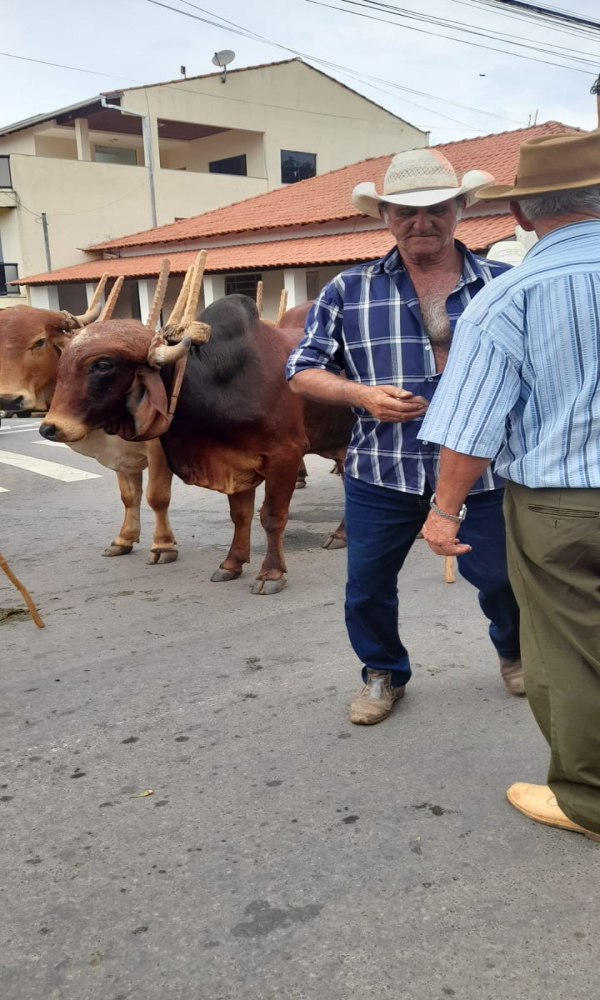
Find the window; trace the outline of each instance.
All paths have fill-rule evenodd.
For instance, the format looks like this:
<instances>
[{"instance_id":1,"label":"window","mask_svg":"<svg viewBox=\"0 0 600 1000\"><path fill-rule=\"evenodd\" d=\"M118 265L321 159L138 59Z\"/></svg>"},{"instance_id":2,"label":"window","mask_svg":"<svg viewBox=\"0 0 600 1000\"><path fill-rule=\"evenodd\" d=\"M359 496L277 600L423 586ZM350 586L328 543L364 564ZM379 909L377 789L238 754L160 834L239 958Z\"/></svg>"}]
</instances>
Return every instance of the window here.
<instances>
[{"instance_id":1,"label":"window","mask_svg":"<svg viewBox=\"0 0 600 1000\"><path fill-rule=\"evenodd\" d=\"M306 277L307 299L311 301L315 300L321 291L322 285L320 278L320 272L317 270L307 270Z\"/></svg>"},{"instance_id":2,"label":"window","mask_svg":"<svg viewBox=\"0 0 600 1000\"><path fill-rule=\"evenodd\" d=\"M262 279L261 273L247 273L243 274L232 274L226 275L225 282L225 295L236 294L241 294L246 295L256 300L257 283Z\"/></svg>"},{"instance_id":3,"label":"window","mask_svg":"<svg viewBox=\"0 0 600 1000\"><path fill-rule=\"evenodd\" d=\"M0 156L0 188L12 188L12 184L10 166L10 156Z\"/></svg>"},{"instance_id":4,"label":"window","mask_svg":"<svg viewBox=\"0 0 600 1000\"><path fill-rule=\"evenodd\" d=\"M245 154L209 162L209 172L214 173L243 176L247 176L247 159Z\"/></svg>"},{"instance_id":5,"label":"window","mask_svg":"<svg viewBox=\"0 0 600 1000\"><path fill-rule=\"evenodd\" d=\"M94 145L94 158L95 162L108 163L114 164L137 165L138 161L137 156L137 150L132 148L113 146Z\"/></svg>"},{"instance_id":6,"label":"window","mask_svg":"<svg viewBox=\"0 0 600 1000\"><path fill-rule=\"evenodd\" d=\"M316 154L283 150L281 152L281 177L282 183L293 183L316 176Z\"/></svg>"},{"instance_id":7,"label":"window","mask_svg":"<svg viewBox=\"0 0 600 1000\"><path fill-rule=\"evenodd\" d=\"M10 285L9 282L18 279L18 264L0 263L0 296L15 295L20 294L19 287Z\"/></svg>"}]
</instances>

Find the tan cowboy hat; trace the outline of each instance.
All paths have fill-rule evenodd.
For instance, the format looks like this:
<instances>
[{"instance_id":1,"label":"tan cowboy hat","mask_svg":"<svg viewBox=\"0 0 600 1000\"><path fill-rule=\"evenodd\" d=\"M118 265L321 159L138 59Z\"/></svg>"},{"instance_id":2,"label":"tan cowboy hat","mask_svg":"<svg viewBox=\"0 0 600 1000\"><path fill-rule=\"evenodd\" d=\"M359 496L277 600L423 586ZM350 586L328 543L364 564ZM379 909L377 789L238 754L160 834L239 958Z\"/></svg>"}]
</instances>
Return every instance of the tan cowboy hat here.
<instances>
[{"instance_id":1,"label":"tan cowboy hat","mask_svg":"<svg viewBox=\"0 0 600 1000\"><path fill-rule=\"evenodd\" d=\"M474 170L466 172L460 182L452 165L439 151L429 148L422 148L399 153L393 157L385 174L382 195L378 194L372 182L364 182L356 186L352 193L353 204L362 213L376 218L380 217L379 205L388 203L416 207L428 207L463 195L470 196L469 201L477 200L472 193L483 184L493 182L493 175L483 171Z\"/></svg>"},{"instance_id":2,"label":"tan cowboy hat","mask_svg":"<svg viewBox=\"0 0 600 1000\"><path fill-rule=\"evenodd\" d=\"M525 141L520 147L517 174L513 185L487 185L477 191L477 197L483 200L515 200L521 197L534 196L556 191L600 185L600 130L582 134L563 134L539 137Z\"/></svg>"}]
</instances>

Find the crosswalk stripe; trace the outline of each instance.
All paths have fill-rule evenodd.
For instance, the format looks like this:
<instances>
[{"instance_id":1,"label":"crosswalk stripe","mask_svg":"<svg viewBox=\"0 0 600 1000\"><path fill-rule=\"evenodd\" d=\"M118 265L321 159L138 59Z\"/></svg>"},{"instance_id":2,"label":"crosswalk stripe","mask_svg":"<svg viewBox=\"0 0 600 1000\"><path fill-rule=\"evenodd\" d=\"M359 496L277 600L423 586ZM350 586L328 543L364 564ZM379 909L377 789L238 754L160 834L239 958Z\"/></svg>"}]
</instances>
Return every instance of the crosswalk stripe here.
<instances>
[{"instance_id":1,"label":"crosswalk stripe","mask_svg":"<svg viewBox=\"0 0 600 1000\"><path fill-rule=\"evenodd\" d=\"M34 425L30 425L26 427L20 427L10 428L0 427L0 436L8 436L14 434L32 432L38 429L42 424L36 424Z\"/></svg>"},{"instance_id":2,"label":"crosswalk stripe","mask_svg":"<svg viewBox=\"0 0 600 1000\"><path fill-rule=\"evenodd\" d=\"M0 463L38 474L65 482L73 482L98 478L102 478L100 475L41 459L8 451L0 450Z\"/></svg>"},{"instance_id":3,"label":"crosswalk stripe","mask_svg":"<svg viewBox=\"0 0 600 1000\"><path fill-rule=\"evenodd\" d=\"M1 487L0 488L0 492L9 492L9 490L5 488Z\"/></svg>"},{"instance_id":4,"label":"crosswalk stripe","mask_svg":"<svg viewBox=\"0 0 600 1000\"><path fill-rule=\"evenodd\" d=\"M64 448L68 448L67 444L60 442L45 440L41 440L36 442L38 445Z\"/></svg>"}]
</instances>

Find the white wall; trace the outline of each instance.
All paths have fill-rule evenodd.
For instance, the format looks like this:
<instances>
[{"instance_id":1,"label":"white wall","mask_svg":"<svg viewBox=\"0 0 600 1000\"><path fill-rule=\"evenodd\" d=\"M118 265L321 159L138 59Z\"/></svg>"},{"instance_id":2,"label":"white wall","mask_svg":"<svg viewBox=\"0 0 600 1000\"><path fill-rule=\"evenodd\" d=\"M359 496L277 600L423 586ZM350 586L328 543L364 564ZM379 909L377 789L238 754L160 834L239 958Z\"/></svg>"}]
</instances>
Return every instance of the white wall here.
<instances>
[{"instance_id":1,"label":"white wall","mask_svg":"<svg viewBox=\"0 0 600 1000\"><path fill-rule=\"evenodd\" d=\"M161 151L161 166L170 169L186 167L188 171L196 171L209 172L209 165L211 161L245 154L247 158L247 173L249 177L262 178L266 177L265 170L263 136L259 133L236 129L191 141L189 144L181 144L177 149Z\"/></svg>"},{"instance_id":2,"label":"white wall","mask_svg":"<svg viewBox=\"0 0 600 1000\"><path fill-rule=\"evenodd\" d=\"M224 85L218 76L186 80L159 87L134 89L123 94L122 106L148 113L148 106L153 117L255 131L265 133L269 189L281 185L280 153L282 149L318 153L317 170L322 173L367 157L387 154L428 144L428 135L397 119L388 112L295 59L289 63L230 73ZM155 156L158 163L158 137L155 133Z\"/></svg>"}]
</instances>

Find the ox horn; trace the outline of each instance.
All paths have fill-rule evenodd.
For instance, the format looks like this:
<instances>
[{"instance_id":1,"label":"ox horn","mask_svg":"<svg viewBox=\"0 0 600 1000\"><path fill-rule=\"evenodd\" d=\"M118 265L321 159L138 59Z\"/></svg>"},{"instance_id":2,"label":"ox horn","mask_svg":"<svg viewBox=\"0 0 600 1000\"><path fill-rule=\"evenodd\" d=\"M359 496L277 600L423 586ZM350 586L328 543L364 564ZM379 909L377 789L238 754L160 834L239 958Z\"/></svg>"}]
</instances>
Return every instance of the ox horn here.
<instances>
[{"instance_id":1,"label":"ox horn","mask_svg":"<svg viewBox=\"0 0 600 1000\"><path fill-rule=\"evenodd\" d=\"M190 326L195 320L202 283L206 262L207 255L205 249L199 252L194 264L191 276L188 296L182 323L184 327Z\"/></svg>"},{"instance_id":2,"label":"ox horn","mask_svg":"<svg viewBox=\"0 0 600 1000\"><path fill-rule=\"evenodd\" d=\"M99 321L103 322L111 319L119 295L125 279L123 275L122 275L117 278L103 309L99 317Z\"/></svg>"},{"instance_id":3,"label":"ox horn","mask_svg":"<svg viewBox=\"0 0 600 1000\"><path fill-rule=\"evenodd\" d=\"M155 292L149 314L145 326L149 329L153 331L155 330L165 298L167 289L170 266L170 261L166 258L162 260Z\"/></svg>"},{"instance_id":4,"label":"ox horn","mask_svg":"<svg viewBox=\"0 0 600 1000\"><path fill-rule=\"evenodd\" d=\"M168 346L159 332L152 340L148 353L148 363L155 368L159 368L177 361L181 358L188 354L192 342L189 336L184 337L179 343Z\"/></svg>"},{"instance_id":5,"label":"ox horn","mask_svg":"<svg viewBox=\"0 0 600 1000\"><path fill-rule=\"evenodd\" d=\"M287 309L288 295L288 290L284 288L281 293L280 300L279 308L276 321L276 325L279 325L280 322Z\"/></svg>"},{"instance_id":6,"label":"ox horn","mask_svg":"<svg viewBox=\"0 0 600 1000\"><path fill-rule=\"evenodd\" d=\"M96 288L92 299L88 307L88 313L95 309L101 302L101 298L108 279L108 272L105 272L102 276ZM78 317L81 321L83 325L87 325L84 317ZM85 316L87 316L86 312Z\"/></svg>"},{"instance_id":7,"label":"ox horn","mask_svg":"<svg viewBox=\"0 0 600 1000\"><path fill-rule=\"evenodd\" d=\"M263 309L264 287L263 281L261 280L257 281L256 293L256 306L259 318L261 318Z\"/></svg>"},{"instance_id":8,"label":"ox horn","mask_svg":"<svg viewBox=\"0 0 600 1000\"><path fill-rule=\"evenodd\" d=\"M167 326L175 326L179 324L182 318L188 296L193 267L191 264L186 272L182 286L175 304L167 321Z\"/></svg>"}]
</instances>

